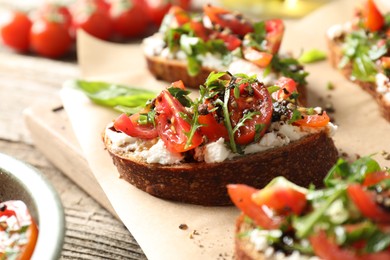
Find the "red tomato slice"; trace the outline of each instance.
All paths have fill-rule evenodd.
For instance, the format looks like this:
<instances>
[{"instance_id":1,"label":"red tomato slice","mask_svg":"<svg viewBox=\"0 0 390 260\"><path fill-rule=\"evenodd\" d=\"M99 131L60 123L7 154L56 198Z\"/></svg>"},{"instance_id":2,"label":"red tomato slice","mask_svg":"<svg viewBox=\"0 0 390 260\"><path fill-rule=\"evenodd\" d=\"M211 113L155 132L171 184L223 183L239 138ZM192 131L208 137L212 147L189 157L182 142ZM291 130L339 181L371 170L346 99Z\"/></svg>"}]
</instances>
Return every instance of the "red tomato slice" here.
<instances>
[{"instance_id":1,"label":"red tomato slice","mask_svg":"<svg viewBox=\"0 0 390 260\"><path fill-rule=\"evenodd\" d=\"M190 26L191 28L194 32L196 36L200 38L204 41L207 41L209 38L209 34L210 34L209 30L205 27L201 21L195 21L193 20L190 22Z\"/></svg>"},{"instance_id":2,"label":"red tomato slice","mask_svg":"<svg viewBox=\"0 0 390 260\"><path fill-rule=\"evenodd\" d=\"M206 115L200 115L198 119L199 123L205 126L200 127L200 132L207 137L209 141L215 141L222 137L226 140L229 140L228 133L228 132L223 122L218 123L212 113L210 113Z\"/></svg>"},{"instance_id":3,"label":"red tomato slice","mask_svg":"<svg viewBox=\"0 0 390 260\"><path fill-rule=\"evenodd\" d=\"M267 52L259 51L253 48L243 48L243 55L245 59L253 63L262 68L263 68L267 67L270 63L273 57L273 55Z\"/></svg>"},{"instance_id":4,"label":"red tomato slice","mask_svg":"<svg viewBox=\"0 0 390 260\"><path fill-rule=\"evenodd\" d=\"M263 209L263 208L253 202L252 195L257 192L257 189L251 187L243 184L229 184L227 187L229 196L234 204L238 208L247 216L253 220L255 224L265 229L278 229L283 222L284 218L277 216L269 216Z\"/></svg>"},{"instance_id":5,"label":"red tomato slice","mask_svg":"<svg viewBox=\"0 0 390 260\"><path fill-rule=\"evenodd\" d=\"M98 38L103 40L107 40L111 36L113 28L112 21L107 10L102 7L101 1L87 0L82 1L77 1L71 10L73 18L73 25L75 29L82 29L91 35Z\"/></svg>"},{"instance_id":6,"label":"red tomato slice","mask_svg":"<svg viewBox=\"0 0 390 260\"><path fill-rule=\"evenodd\" d=\"M275 84L275 85L280 87L281 89L273 93L273 97L277 100L286 99L290 97L292 93L297 92L297 84L293 79L285 77L280 77L282 78L279 78Z\"/></svg>"},{"instance_id":7,"label":"red tomato slice","mask_svg":"<svg viewBox=\"0 0 390 260\"><path fill-rule=\"evenodd\" d=\"M25 13L17 12L13 12L9 11L4 17L7 18L3 22L0 27L0 33L3 43L7 46L19 52L27 52L30 46L29 35L30 30L32 23L28 17Z\"/></svg>"},{"instance_id":8,"label":"red tomato slice","mask_svg":"<svg viewBox=\"0 0 390 260\"><path fill-rule=\"evenodd\" d=\"M390 67L390 57L386 57L388 56L384 57L381 57L380 62L381 60L382 67L385 69L389 69Z\"/></svg>"},{"instance_id":9,"label":"red tomato slice","mask_svg":"<svg viewBox=\"0 0 390 260\"><path fill-rule=\"evenodd\" d=\"M182 8L178 6L172 6L169 10L168 14L173 16L175 19L179 27L191 21L191 19L188 13Z\"/></svg>"},{"instance_id":10,"label":"red tomato slice","mask_svg":"<svg viewBox=\"0 0 390 260\"><path fill-rule=\"evenodd\" d=\"M372 186L382 181L382 180L389 179L390 177L390 173L385 171L383 171L379 172L369 173L365 178L363 184L363 186L367 187Z\"/></svg>"},{"instance_id":11,"label":"red tomato slice","mask_svg":"<svg viewBox=\"0 0 390 260\"><path fill-rule=\"evenodd\" d=\"M7 208L2 211L0 209L0 217L2 218L2 222L7 223L4 217L8 218L12 217L16 217L18 225L30 225L26 231L27 243L20 244L21 241L14 241L9 245L12 245L14 250L20 250L19 255L17 259L26 260L30 259L33 253L36 243L38 235L38 230L37 226L35 222L32 218L26 206L22 201L15 200L13 201L7 201L2 203ZM0 236L3 240L9 238L11 239L12 234L9 233L9 229L3 226L0 229ZM17 228L16 227L16 222L12 228L13 232L21 232L13 229ZM0 251L0 255L4 258L4 252ZM22 229L22 226L19 227Z\"/></svg>"},{"instance_id":12,"label":"red tomato slice","mask_svg":"<svg viewBox=\"0 0 390 260\"><path fill-rule=\"evenodd\" d=\"M378 9L374 1L372 0L367 0L367 1L363 10L364 22L365 27L371 31L374 32L380 30L384 25L385 24L385 20L383 16Z\"/></svg>"},{"instance_id":13,"label":"red tomato slice","mask_svg":"<svg viewBox=\"0 0 390 260\"><path fill-rule=\"evenodd\" d=\"M259 137L263 136L266 130L271 122L273 106L272 105L272 100L268 91L264 86L257 82L249 86L245 84L241 84L240 91L240 97L236 98L234 95L234 91L231 91L231 95L229 101L228 108L231 113L231 117L230 117L233 129L237 125L243 116L243 114L249 111L256 111L260 113L251 117L253 119L246 120L243 126L241 126L235 134L235 140L237 144L244 145L253 142L256 136L256 125L263 125L263 128L259 134Z\"/></svg>"},{"instance_id":14,"label":"red tomato slice","mask_svg":"<svg viewBox=\"0 0 390 260\"><path fill-rule=\"evenodd\" d=\"M327 260L341 260L339 259L346 260L383 260L390 259L390 252L386 251L361 255L357 255L356 253L351 250L347 249L342 249L326 235L326 232L322 230L322 231L318 232L309 238L311 244L316 255L321 258Z\"/></svg>"},{"instance_id":15,"label":"red tomato slice","mask_svg":"<svg viewBox=\"0 0 390 260\"><path fill-rule=\"evenodd\" d=\"M252 195L252 198L255 203L260 206L264 205L274 210L277 214L286 215L290 215L293 213L297 215L301 214L306 205L306 195L290 187L286 186L278 185L273 186L264 188L258 191Z\"/></svg>"},{"instance_id":16,"label":"red tomato slice","mask_svg":"<svg viewBox=\"0 0 390 260\"><path fill-rule=\"evenodd\" d=\"M330 119L326 112L323 112L322 115L305 115L303 119L299 119L292 124L300 126L319 127L323 127L327 125L330 121Z\"/></svg>"},{"instance_id":17,"label":"red tomato slice","mask_svg":"<svg viewBox=\"0 0 390 260\"><path fill-rule=\"evenodd\" d=\"M253 32L253 28L252 24L247 21L246 20L236 16L229 11L223 8L213 6L209 5L205 5L203 8L205 14L208 16L212 23L220 25L223 28L228 28L235 34L242 36L246 35L248 33Z\"/></svg>"},{"instance_id":18,"label":"red tomato slice","mask_svg":"<svg viewBox=\"0 0 390 260\"><path fill-rule=\"evenodd\" d=\"M141 36L145 33L148 26L149 19L148 21L147 7L145 3L141 0L115 0L111 2L110 13L113 24L114 31L119 35L123 37L137 37Z\"/></svg>"},{"instance_id":19,"label":"red tomato slice","mask_svg":"<svg viewBox=\"0 0 390 260\"><path fill-rule=\"evenodd\" d=\"M186 88L182 80L178 80L180 81L176 81L172 83L171 82L171 87L178 88L185 90Z\"/></svg>"},{"instance_id":20,"label":"red tomato slice","mask_svg":"<svg viewBox=\"0 0 390 260\"><path fill-rule=\"evenodd\" d=\"M266 33L267 48L272 54L276 54L279 50L282 40L284 32L285 27L283 21L279 19L274 19L272 20L268 20L265 22L265 26L267 34Z\"/></svg>"},{"instance_id":21,"label":"red tomato slice","mask_svg":"<svg viewBox=\"0 0 390 260\"><path fill-rule=\"evenodd\" d=\"M376 204L374 198L374 193L369 191L365 190L363 186L359 184L352 184L348 186L347 191L349 197L364 216L373 220L384 223L390 223L390 214L385 211Z\"/></svg>"},{"instance_id":22,"label":"red tomato slice","mask_svg":"<svg viewBox=\"0 0 390 260\"><path fill-rule=\"evenodd\" d=\"M69 28L65 25L63 20L54 21L43 18L38 18L40 19L35 20L31 28L30 33L30 43L33 50L37 53L43 56L51 58L58 58L64 55L69 51L71 47L73 42L69 30Z\"/></svg>"},{"instance_id":23,"label":"red tomato slice","mask_svg":"<svg viewBox=\"0 0 390 260\"><path fill-rule=\"evenodd\" d=\"M140 117L139 113L131 115L130 117L123 113L114 121L114 127L115 129L124 133L130 136L137 137L144 139L152 139L157 137L158 133L156 127L152 124L150 124L142 125L138 123L139 115Z\"/></svg>"},{"instance_id":24,"label":"red tomato slice","mask_svg":"<svg viewBox=\"0 0 390 260\"><path fill-rule=\"evenodd\" d=\"M197 130L193 136L191 144L187 146L188 135L191 129L191 124L184 117L185 115L189 116L186 110L181 103L172 96L167 90L163 90L157 98L156 103L156 109L157 115L156 119L157 123L157 130L160 137L163 141L168 150L172 152L184 152L193 149L201 144L203 140L202 136Z\"/></svg>"},{"instance_id":25,"label":"red tomato slice","mask_svg":"<svg viewBox=\"0 0 390 260\"><path fill-rule=\"evenodd\" d=\"M229 51L232 51L241 46L242 41L237 37L235 35L223 33L217 33L216 37L217 39L221 39L224 41L226 46Z\"/></svg>"}]
</instances>

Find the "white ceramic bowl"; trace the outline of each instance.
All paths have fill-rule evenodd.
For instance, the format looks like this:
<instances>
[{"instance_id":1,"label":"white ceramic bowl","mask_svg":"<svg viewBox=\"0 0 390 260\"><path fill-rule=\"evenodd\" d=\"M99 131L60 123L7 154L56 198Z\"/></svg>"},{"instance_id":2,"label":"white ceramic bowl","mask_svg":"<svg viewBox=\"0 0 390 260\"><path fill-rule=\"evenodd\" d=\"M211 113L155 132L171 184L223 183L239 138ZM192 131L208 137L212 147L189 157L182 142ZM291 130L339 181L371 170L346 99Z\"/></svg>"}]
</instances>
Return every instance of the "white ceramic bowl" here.
<instances>
[{"instance_id":1,"label":"white ceramic bowl","mask_svg":"<svg viewBox=\"0 0 390 260\"><path fill-rule=\"evenodd\" d=\"M22 200L26 205L38 226L38 239L33 254L32 259L43 260L59 259L62 249L65 232L65 224L64 213L62 205L58 195L50 184L37 169L10 156L0 153L0 201L15 200Z\"/></svg>"}]
</instances>

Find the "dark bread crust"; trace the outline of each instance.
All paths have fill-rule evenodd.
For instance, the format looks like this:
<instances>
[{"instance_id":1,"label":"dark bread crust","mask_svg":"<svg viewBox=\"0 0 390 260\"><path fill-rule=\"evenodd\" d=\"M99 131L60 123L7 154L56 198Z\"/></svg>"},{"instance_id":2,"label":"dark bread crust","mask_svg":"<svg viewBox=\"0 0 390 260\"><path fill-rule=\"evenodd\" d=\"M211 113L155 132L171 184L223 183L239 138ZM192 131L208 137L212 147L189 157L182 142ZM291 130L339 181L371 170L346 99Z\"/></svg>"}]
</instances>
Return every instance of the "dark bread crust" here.
<instances>
[{"instance_id":1,"label":"dark bread crust","mask_svg":"<svg viewBox=\"0 0 390 260\"><path fill-rule=\"evenodd\" d=\"M338 153L333 141L325 131L321 132L307 136L286 146L248 155L219 163L184 163L172 165L151 164L132 158L130 153L125 155L118 154L113 151L109 140L104 140L106 146L121 177L138 188L154 196L169 200L208 206L232 205L226 190L226 184L237 183L247 184L257 188L262 188L277 176L283 176L297 184L306 187L311 183L322 187L322 180L337 159Z\"/></svg>"},{"instance_id":2,"label":"dark bread crust","mask_svg":"<svg viewBox=\"0 0 390 260\"><path fill-rule=\"evenodd\" d=\"M343 56L342 47L342 41L338 40L333 40L327 37L327 43L329 52L328 56L331 64L334 68L339 70L347 79L357 84L361 88L375 98L375 99L378 104L383 117L390 122L390 104L386 102L381 94L376 91L376 87L377 87L375 83L368 82L364 82L359 80L351 80L352 70L352 63L347 64L344 68L338 68L338 64L339 64Z\"/></svg>"},{"instance_id":3,"label":"dark bread crust","mask_svg":"<svg viewBox=\"0 0 390 260\"><path fill-rule=\"evenodd\" d=\"M158 79L163 80L169 82L175 82L181 79L186 87L194 88L198 89L200 85L204 84L205 81L211 72L216 70L214 70L206 67L202 67L199 73L195 76L190 76L187 71L187 64L182 61L170 59L165 59L161 57L155 56L151 56L145 55L147 63L147 66L151 73Z\"/></svg>"},{"instance_id":4,"label":"dark bread crust","mask_svg":"<svg viewBox=\"0 0 390 260\"><path fill-rule=\"evenodd\" d=\"M206 67L202 67L200 72L195 76L190 76L187 71L187 64L183 61L161 58L163 57L145 55L147 66L149 70L157 79L162 80L169 82L175 82L181 79L186 87L198 89L200 85L203 85L210 73L216 70L214 70ZM298 99L299 103L303 106L307 106L307 90L305 85L297 85L299 95Z\"/></svg>"},{"instance_id":5,"label":"dark bread crust","mask_svg":"<svg viewBox=\"0 0 390 260\"><path fill-rule=\"evenodd\" d=\"M260 252L256 250L254 244L250 241L249 237L240 235L256 228L253 224L251 224L244 222L245 216L245 215L241 213L241 215L237 218L236 222L235 239L235 259L238 260L261 260L265 259L264 253L260 251Z\"/></svg>"}]
</instances>

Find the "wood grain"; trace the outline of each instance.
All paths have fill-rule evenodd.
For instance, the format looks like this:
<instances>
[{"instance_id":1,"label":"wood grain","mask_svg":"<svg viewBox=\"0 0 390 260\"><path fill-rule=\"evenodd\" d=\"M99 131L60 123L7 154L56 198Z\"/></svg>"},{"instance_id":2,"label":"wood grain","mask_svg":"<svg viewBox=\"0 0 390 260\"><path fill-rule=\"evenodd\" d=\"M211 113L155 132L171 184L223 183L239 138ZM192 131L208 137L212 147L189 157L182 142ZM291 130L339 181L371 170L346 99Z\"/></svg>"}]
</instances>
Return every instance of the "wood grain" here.
<instances>
[{"instance_id":1,"label":"wood grain","mask_svg":"<svg viewBox=\"0 0 390 260\"><path fill-rule=\"evenodd\" d=\"M0 49L0 151L32 165L41 171L53 185L59 194L65 210L66 226L66 234L61 259L147 259L135 240L121 222L117 220L114 216L93 199L53 165L35 146L23 119L23 111L28 107L58 102L59 91L63 82L68 79L75 79L79 74L77 65L72 59L59 61L51 60L38 57L19 55Z\"/></svg>"}]
</instances>

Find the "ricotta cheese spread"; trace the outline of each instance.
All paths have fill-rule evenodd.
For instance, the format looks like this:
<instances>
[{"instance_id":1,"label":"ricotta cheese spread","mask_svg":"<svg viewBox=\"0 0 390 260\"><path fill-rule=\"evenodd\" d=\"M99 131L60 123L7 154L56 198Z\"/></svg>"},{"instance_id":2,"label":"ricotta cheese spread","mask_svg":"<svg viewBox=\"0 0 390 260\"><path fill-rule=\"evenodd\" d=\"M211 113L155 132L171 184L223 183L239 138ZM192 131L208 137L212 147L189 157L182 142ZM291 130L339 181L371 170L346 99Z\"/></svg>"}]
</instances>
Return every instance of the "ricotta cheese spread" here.
<instances>
[{"instance_id":1,"label":"ricotta cheese spread","mask_svg":"<svg viewBox=\"0 0 390 260\"><path fill-rule=\"evenodd\" d=\"M278 237L282 236L282 232L279 230L267 230L253 229L249 235L250 242L254 244L256 250L264 253L265 259L274 260L320 260L320 258L316 256L311 256L303 255L297 251L293 251L293 253L287 256L284 252L276 251L273 247L268 244L267 237L271 236L272 237ZM310 243L306 240L302 240L302 246L305 246L305 243Z\"/></svg>"},{"instance_id":2,"label":"ricotta cheese spread","mask_svg":"<svg viewBox=\"0 0 390 260\"><path fill-rule=\"evenodd\" d=\"M376 73L376 90L379 94L383 95L384 100L388 103L390 103L390 81L389 77L388 77L382 73L378 73L377 75Z\"/></svg>"}]
</instances>

